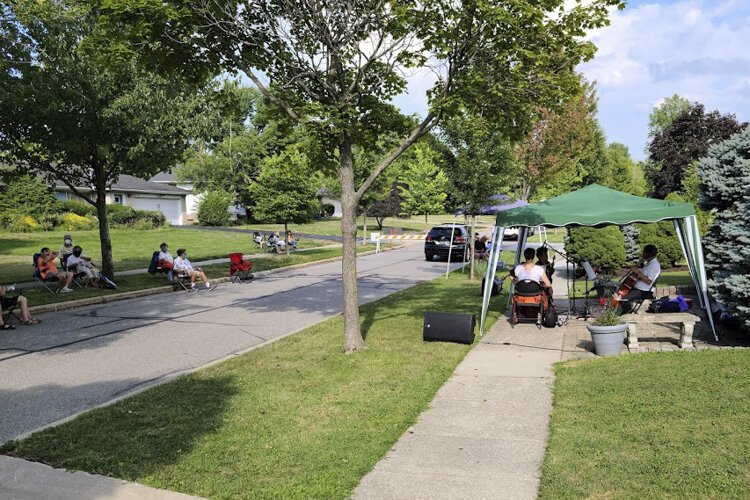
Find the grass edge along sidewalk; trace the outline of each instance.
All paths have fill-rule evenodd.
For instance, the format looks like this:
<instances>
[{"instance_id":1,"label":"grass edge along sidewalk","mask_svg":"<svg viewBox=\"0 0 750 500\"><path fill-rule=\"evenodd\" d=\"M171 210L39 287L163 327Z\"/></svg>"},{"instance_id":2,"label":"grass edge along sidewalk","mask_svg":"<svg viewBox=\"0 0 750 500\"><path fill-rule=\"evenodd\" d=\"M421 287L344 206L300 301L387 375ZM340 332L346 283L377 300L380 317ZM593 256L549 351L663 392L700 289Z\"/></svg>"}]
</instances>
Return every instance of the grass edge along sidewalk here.
<instances>
[{"instance_id":1,"label":"grass edge along sidewalk","mask_svg":"<svg viewBox=\"0 0 750 500\"><path fill-rule=\"evenodd\" d=\"M246 497L306 497L345 498L417 418L472 346L422 342L423 313L427 310L448 310L479 313L481 301L478 281L469 281L465 275L453 272L448 279L438 278L361 307L362 327L369 349L352 355L342 355L342 319L340 315L256 350L148 390L107 407L95 409L70 422L40 432L23 441L5 444L1 452L55 466L112 476L153 486L213 498ZM494 297L490 323L496 320L507 296Z\"/></svg>"},{"instance_id":2,"label":"grass edge along sidewalk","mask_svg":"<svg viewBox=\"0 0 750 500\"><path fill-rule=\"evenodd\" d=\"M750 415L747 410L750 406L750 349L723 349L692 352L650 353L587 361L570 361L555 365L555 379L553 405L547 449L542 468L539 498L746 498L750 487Z\"/></svg>"}]
</instances>

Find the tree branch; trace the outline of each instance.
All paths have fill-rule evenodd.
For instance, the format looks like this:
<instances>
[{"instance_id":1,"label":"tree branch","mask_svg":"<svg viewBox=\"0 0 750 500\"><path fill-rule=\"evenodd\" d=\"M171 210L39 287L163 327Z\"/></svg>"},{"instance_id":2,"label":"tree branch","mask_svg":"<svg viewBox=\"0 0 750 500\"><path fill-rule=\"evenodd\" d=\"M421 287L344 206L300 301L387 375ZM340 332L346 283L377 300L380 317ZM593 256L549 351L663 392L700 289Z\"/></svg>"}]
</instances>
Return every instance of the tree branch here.
<instances>
[{"instance_id":1,"label":"tree branch","mask_svg":"<svg viewBox=\"0 0 750 500\"><path fill-rule=\"evenodd\" d=\"M260 91L272 102L277 105L291 118L300 123L302 123L302 119L291 107L288 103L274 95L270 91L251 70L245 69L244 71Z\"/></svg>"}]
</instances>

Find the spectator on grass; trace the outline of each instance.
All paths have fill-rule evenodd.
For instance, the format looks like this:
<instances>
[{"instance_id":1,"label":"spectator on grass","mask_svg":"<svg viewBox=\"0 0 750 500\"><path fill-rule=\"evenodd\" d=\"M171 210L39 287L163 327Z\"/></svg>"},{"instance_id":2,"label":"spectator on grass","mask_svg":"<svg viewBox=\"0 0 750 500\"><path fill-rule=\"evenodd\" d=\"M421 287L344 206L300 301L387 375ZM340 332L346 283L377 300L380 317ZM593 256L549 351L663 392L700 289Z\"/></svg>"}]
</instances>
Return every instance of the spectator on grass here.
<instances>
[{"instance_id":1,"label":"spectator on grass","mask_svg":"<svg viewBox=\"0 0 750 500\"><path fill-rule=\"evenodd\" d=\"M160 246L160 251L157 257L157 266L162 269L166 271L167 280L172 281L173 279L173 275L174 259L168 251L168 244L164 241Z\"/></svg>"},{"instance_id":2,"label":"spectator on grass","mask_svg":"<svg viewBox=\"0 0 750 500\"><path fill-rule=\"evenodd\" d=\"M186 249L177 249L177 257L174 261L174 265L173 269L177 272L187 274L191 279L191 287L195 288L196 279L199 278L205 283L205 288L212 291L217 285L211 286L211 285L202 268L198 267L194 267L187 257Z\"/></svg>"},{"instance_id":3,"label":"spectator on grass","mask_svg":"<svg viewBox=\"0 0 750 500\"><path fill-rule=\"evenodd\" d=\"M63 238L63 245L61 246L59 251L61 267L67 272L67 260L69 256L73 254L73 250L74 246L72 240L72 235L66 234Z\"/></svg>"},{"instance_id":4,"label":"spectator on grass","mask_svg":"<svg viewBox=\"0 0 750 500\"><path fill-rule=\"evenodd\" d=\"M296 250L297 248L297 241L294 236L291 230L288 230L286 234L286 244L290 246L290 250Z\"/></svg>"},{"instance_id":5,"label":"spectator on grass","mask_svg":"<svg viewBox=\"0 0 750 500\"><path fill-rule=\"evenodd\" d=\"M6 292L15 290L15 286L7 287L0 286L0 329L11 329L15 328L11 325L4 323L2 319L2 311L11 309L17 305L21 309L22 317L22 323L26 325L33 325L39 323L39 320L31 316L28 306L28 302L25 296L20 295L15 297L8 297Z\"/></svg>"},{"instance_id":6,"label":"spectator on grass","mask_svg":"<svg viewBox=\"0 0 750 500\"><path fill-rule=\"evenodd\" d=\"M84 254L81 246L75 246L73 249L73 253L67 259L66 266L69 271L78 274L84 274L89 280L92 287L97 288L101 285L99 282L101 273L92 261L92 259Z\"/></svg>"},{"instance_id":7,"label":"spectator on grass","mask_svg":"<svg viewBox=\"0 0 750 500\"><path fill-rule=\"evenodd\" d=\"M53 252L47 247L43 247L37 260L36 265L43 280L57 280L64 285L60 290L61 293L68 293L73 291L70 287L74 276L73 273L58 270L54 262L55 258L59 255L58 252Z\"/></svg>"}]
</instances>

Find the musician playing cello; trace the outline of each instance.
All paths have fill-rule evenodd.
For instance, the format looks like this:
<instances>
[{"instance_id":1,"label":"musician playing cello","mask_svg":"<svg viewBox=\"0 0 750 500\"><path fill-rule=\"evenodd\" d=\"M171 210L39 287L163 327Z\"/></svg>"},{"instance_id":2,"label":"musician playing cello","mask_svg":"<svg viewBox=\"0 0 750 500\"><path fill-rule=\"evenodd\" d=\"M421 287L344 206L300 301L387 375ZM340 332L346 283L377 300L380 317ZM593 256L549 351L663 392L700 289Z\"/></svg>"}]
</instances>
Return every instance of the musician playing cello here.
<instances>
[{"instance_id":1,"label":"musician playing cello","mask_svg":"<svg viewBox=\"0 0 750 500\"><path fill-rule=\"evenodd\" d=\"M632 311L632 302L642 300L645 294L650 291L661 272L660 264L657 259L657 249L655 245L649 244L644 247L642 257L644 261L643 267L639 268L635 266L631 267L629 277L635 282L628 290L628 277L616 294L619 298L623 300L621 304L623 314Z\"/></svg>"}]
</instances>

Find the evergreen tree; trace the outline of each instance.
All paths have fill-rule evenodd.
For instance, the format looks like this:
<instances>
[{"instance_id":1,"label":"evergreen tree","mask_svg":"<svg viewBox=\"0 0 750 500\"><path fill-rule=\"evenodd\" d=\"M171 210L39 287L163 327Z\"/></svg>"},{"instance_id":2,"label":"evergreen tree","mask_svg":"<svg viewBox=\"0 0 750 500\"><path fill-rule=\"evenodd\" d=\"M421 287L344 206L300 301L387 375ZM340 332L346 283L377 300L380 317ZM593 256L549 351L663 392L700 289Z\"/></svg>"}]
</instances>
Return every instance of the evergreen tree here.
<instances>
[{"instance_id":1,"label":"evergreen tree","mask_svg":"<svg viewBox=\"0 0 750 500\"><path fill-rule=\"evenodd\" d=\"M750 216L750 196L747 189L750 184L750 129L746 129L711 149L707 158L701 159L698 165L698 173L702 181L700 199L703 209L715 211L715 218L710 227L704 241L706 267L709 275L709 289L714 298L726 306L730 313L738 315L746 327L750 327Z\"/></svg>"},{"instance_id":2,"label":"evergreen tree","mask_svg":"<svg viewBox=\"0 0 750 500\"><path fill-rule=\"evenodd\" d=\"M636 262L640 259L641 253L641 249L638 242L638 236L640 232L636 226L631 224L620 227L625 240L626 256L628 262Z\"/></svg>"}]
</instances>

